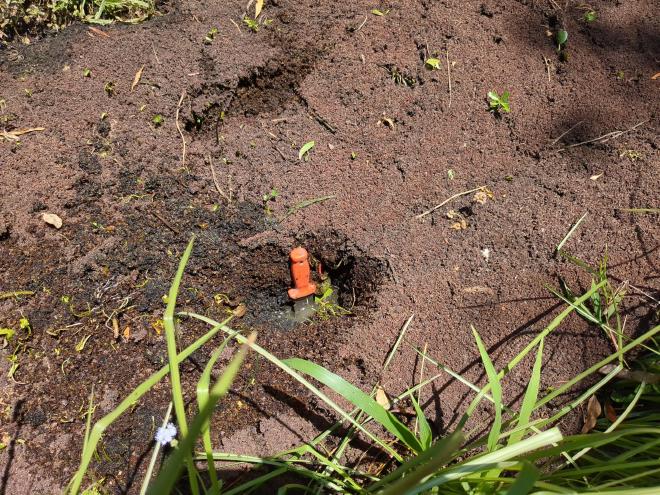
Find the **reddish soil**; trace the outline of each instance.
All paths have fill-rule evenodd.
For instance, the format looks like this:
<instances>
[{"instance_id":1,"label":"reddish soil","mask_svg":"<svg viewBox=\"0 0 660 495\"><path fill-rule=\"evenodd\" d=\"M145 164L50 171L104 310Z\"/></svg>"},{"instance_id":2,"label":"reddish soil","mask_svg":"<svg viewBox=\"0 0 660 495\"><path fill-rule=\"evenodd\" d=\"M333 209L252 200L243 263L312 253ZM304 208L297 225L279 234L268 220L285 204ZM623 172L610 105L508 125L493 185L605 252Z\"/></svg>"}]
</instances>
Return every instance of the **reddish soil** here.
<instances>
[{"instance_id":1,"label":"reddish soil","mask_svg":"<svg viewBox=\"0 0 660 495\"><path fill-rule=\"evenodd\" d=\"M651 1L591 2L599 20L585 24L580 8L554 9L555 2L504 1L391 1L378 6L386 16L370 15L374 2L266 1L265 16L273 22L253 34L241 22L246 2L188 1L163 5L163 14L141 25L105 27L103 37L79 25L24 46L11 45L0 52L0 130L45 129L21 136L21 142L0 141L0 291L29 290L34 295L0 300L0 327L18 328L23 315L33 331L20 331L21 347L13 380L7 377L10 361L2 359L2 494L59 493L78 465L86 403L94 386L98 419L166 361L164 338L153 329L165 308L162 301L190 235L198 239L182 285L179 307L222 318L228 308L212 298L221 292L248 307L237 327L257 329L259 343L281 357L308 357L368 389L378 380L394 395L419 380L419 364L412 346L428 346L429 355L478 382L484 379L469 325L477 327L499 366L513 356L558 312L559 304L544 287L563 277L580 290L590 283L580 270L554 255L554 249L580 215L589 214L565 246L569 252L594 264L608 252L612 278L628 282L657 299L660 288L659 225L657 215L631 214L622 208L658 207L658 115L660 16ZM214 420L214 440L228 451L272 453L307 439L334 419L327 410L254 355ZM105 434L94 472L110 493L135 493L148 457L154 429L167 408L168 384L163 382ZM288 287L287 251L301 242L330 272L353 316L291 327L274 318ZM564 381L612 350L605 336L573 316L546 343L544 387ZM443 378L426 388L422 396L439 432L452 427L469 397L462 385ZM658 320L649 299L632 290L626 308L628 333L635 334ZM471 194L454 200L421 221L414 217L454 194L484 185L494 194L481 205ZM209 344L182 367L191 401L195 380L214 346ZM384 376L381 366L405 319L416 314L401 350ZM486 93L511 91L511 113L500 116L487 111ZM525 386L531 363L525 362L507 381L506 398L514 402ZM562 61L546 31L568 30L568 61ZM184 346L203 333L204 327L183 319L180 340ZM608 141L561 148L642 123L636 128ZM295 204L329 194L336 197L300 210L278 222ZM59 214L64 225L59 231L41 221L43 212ZM178 120L187 145L184 165L176 115L180 94L184 94ZM215 164L218 187L233 198L229 205L216 190L207 157ZM316 141L307 161L298 159L298 149L307 141ZM448 211L458 212L468 228L453 230ZM261 197L273 188L281 192L265 212ZM113 317L121 331L130 326L130 341L113 337ZM440 71L427 70L423 62L430 55L441 59ZM220 30L211 45L202 42L213 26ZM143 67L140 83L131 91L133 77ZM151 123L157 113L165 117L161 127ZM577 416L560 426L573 431ZM412 83L398 85L393 73Z\"/></svg>"}]
</instances>

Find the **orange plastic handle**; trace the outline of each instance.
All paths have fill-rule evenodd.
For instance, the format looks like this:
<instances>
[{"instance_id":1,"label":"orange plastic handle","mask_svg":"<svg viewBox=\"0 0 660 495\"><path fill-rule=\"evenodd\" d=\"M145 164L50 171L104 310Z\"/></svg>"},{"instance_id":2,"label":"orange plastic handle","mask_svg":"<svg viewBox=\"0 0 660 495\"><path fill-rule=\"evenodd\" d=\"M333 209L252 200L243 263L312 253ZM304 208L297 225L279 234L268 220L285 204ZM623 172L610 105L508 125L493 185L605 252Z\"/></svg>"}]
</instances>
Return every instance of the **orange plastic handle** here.
<instances>
[{"instance_id":1,"label":"orange plastic handle","mask_svg":"<svg viewBox=\"0 0 660 495\"><path fill-rule=\"evenodd\" d=\"M294 300L303 298L314 294L316 290L316 285L310 281L311 272L308 260L308 254L307 250L301 247L297 247L291 251L290 258L292 282L294 287L288 290L289 297Z\"/></svg>"}]
</instances>

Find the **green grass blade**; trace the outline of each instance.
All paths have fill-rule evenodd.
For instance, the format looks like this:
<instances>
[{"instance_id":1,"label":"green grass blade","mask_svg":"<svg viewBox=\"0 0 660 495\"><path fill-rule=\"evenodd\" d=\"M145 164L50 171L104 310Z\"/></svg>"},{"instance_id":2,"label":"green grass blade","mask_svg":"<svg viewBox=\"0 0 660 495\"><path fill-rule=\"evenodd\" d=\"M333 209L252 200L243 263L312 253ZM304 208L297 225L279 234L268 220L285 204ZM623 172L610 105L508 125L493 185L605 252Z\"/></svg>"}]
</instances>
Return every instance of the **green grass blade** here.
<instances>
[{"instance_id":1,"label":"green grass blade","mask_svg":"<svg viewBox=\"0 0 660 495\"><path fill-rule=\"evenodd\" d=\"M213 387L204 408L196 415L186 435L182 438L173 454L168 458L154 483L147 494L153 495L171 494L182 468L188 458L192 459L192 449L204 426L213 412L216 404L228 391L244 360L247 353L255 338L253 333L237 353Z\"/></svg>"},{"instance_id":2,"label":"green grass blade","mask_svg":"<svg viewBox=\"0 0 660 495\"><path fill-rule=\"evenodd\" d=\"M500 380L483 342L475 328L471 327L474 336L487 374L494 403L495 413L495 417L488 436L488 440L487 444L489 453L495 450L501 432L502 422L502 390Z\"/></svg>"},{"instance_id":3,"label":"green grass blade","mask_svg":"<svg viewBox=\"0 0 660 495\"><path fill-rule=\"evenodd\" d=\"M526 455L533 451L561 441L563 437L558 428L553 428L544 432L532 436L517 443L483 455L474 456L468 460L440 471L432 478L415 486L415 488L408 491L406 495L414 495L444 484L461 479L468 475L496 470L506 470L514 468L519 462L508 462L514 459Z\"/></svg>"},{"instance_id":4,"label":"green grass blade","mask_svg":"<svg viewBox=\"0 0 660 495\"><path fill-rule=\"evenodd\" d=\"M137 387L113 410L94 424L90 433L88 440L88 448L84 449L79 467L72 479L68 493L72 495L77 495L99 441L107 428L125 412L133 407L137 401L156 385L161 380L169 373L169 365L166 365L158 371L154 373ZM216 325L203 336L180 353L176 359L179 364L185 360L207 342L219 333L231 319L231 317Z\"/></svg>"},{"instance_id":5,"label":"green grass blade","mask_svg":"<svg viewBox=\"0 0 660 495\"><path fill-rule=\"evenodd\" d=\"M297 358L282 360L287 365L293 369L311 376L331 389L373 418L400 441L413 451L418 453L423 450L421 445L413 433L392 414L379 404L367 394L341 377L318 365L309 361Z\"/></svg>"},{"instance_id":6,"label":"green grass blade","mask_svg":"<svg viewBox=\"0 0 660 495\"><path fill-rule=\"evenodd\" d=\"M163 319L167 348L172 394L172 399L180 434L185 438L188 433L188 429L186 417L184 400L181 385L180 374L176 357L177 355L176 333L174 321L174 314L180 283L194 244L194 235L189 242L187 247L179 263L178 269L169 291L168 298L168 302ZM197 484L197 476L196 469L191 456L186 459L188 474L191 490L193 495L197 495L199 491Z\"/></svg>"},{"instance_id":7,"label":"green grass blade","mask_svg":"<svg viewBox=\"0 0 660 495\"><path fill-rule=\"evenodd\" d=\"M455 451L459 449L464 440L462 432L458 430L439 440L431 447L421 454L404 463L398 468L378 482L368 487L367 491L372 493L381 489L380 495L398 495L403 494L427 477L442 468L451 458Z\"/></svg>"},{"instance_id":8,"label":"green grass blade","mask_svg":"<svg viewBox=\"0 0 660 495\"><path fill-rule=\"evenodd\" d=\"M324 402L344 419L354 426L400 462L403 460L400 454L395 451L392 447L378 438L366 429L325 394L292 368L272 354L256 344L252 345L252 349L273 364L284 371ZM205 316L190 312L182 312L181 315L188 316L198 320L203 321L211 325L216 325L219 323L214 320ZM244 343L247 338L237 333L233 338L240 343ZM230 334L234 332L229 327L223 326L222 329L225 333Z\"/></svg>"},{"instance_id":9,"label":"green grass blade","mask_svg":"<svg viewBox=\"0 0 660 495\"><path fill-rule=\"evenodd\" d=\"M432 431L427 419L425 416L423 411L414 395L411 395L411 400L415 409L417 417L419 428L419 441L421 445L422 450L427 450L431 446L432 440Z\"/></svg>"},{"instance_id":10,"label":"green grass blade","mask_svg":"<svg viewBox=\"0 0 660 495\"><path fill-rule=\"evenodd\" d=\"M528 462L522 462L522 468L519 473L514 482L509 488L506 493L506 495L526 495L530 493L540 476L539 470L532 464Z\"/></svg>"},{"instance_id":11,"label":"green grass blade","mask_svg":"<svg viewBox=\"0 0 660 495\"><path fill-rule=\"evenodd\" d=\"M210 386L212 369L229 341L229 336L223 342L214 352L205 367L197 385L197 401L199 410L202 411L210 399ZM202 439L207 461L208 470L212 489L215 493L220 493L220 488L213 458L213 450L210 433L210 417L204 424L202 428Z\"/></svg>"},{"instance_id":12,"label":"green grass blade","mask_svg":"<svg viewBox=\"0 0 660 495\"><path fill-rule=\"evenodd\" d=\"M517 423L517 431L511 434L508 443L510 445L515 443L522 439L525 434L525 430L529 422L537 400L540 383L544 340L541 340L537 353L531 376L528 384L520 411Z\"/></svg>"}]
</instances>

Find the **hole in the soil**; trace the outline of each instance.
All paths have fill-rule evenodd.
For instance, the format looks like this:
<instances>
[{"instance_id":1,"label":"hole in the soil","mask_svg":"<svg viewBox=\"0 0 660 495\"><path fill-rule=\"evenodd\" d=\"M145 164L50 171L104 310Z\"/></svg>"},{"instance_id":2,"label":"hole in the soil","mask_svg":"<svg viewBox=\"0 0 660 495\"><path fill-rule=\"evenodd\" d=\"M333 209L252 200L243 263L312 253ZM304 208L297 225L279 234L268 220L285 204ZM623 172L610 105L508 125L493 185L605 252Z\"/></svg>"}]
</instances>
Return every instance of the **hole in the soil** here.
<instances>
[{"instance_id":1,"label":"hole in the soil","mask_svg":"<svg viewBox=\"0 0 660 495\"><path fill-rule=\"evenodd\" d=\"M289 249L295 245L302 245L309 251L312 270L312 276L319 286L321 285L320 271L329 278L324 282L331 285L336 297L336 304L349 311L353 315L359 315L371 307L372 297L384 279L386 267L382 260L367 256L354 246L340 233L334 231L326 233L309 233L303 235L289 246L267 244L239 254L238 259L229 258L219 264L218 268L224 280L235 286L227 289L227 295L233 304L245 303L247 310L243 323L250 325L273 325L281 329L289 329L299 324L289 318L292 303L287 294L287 289L292 285L289 264ZM319 322L320 318L312 318L312 322Z\"/></svg>"}]
</instances>

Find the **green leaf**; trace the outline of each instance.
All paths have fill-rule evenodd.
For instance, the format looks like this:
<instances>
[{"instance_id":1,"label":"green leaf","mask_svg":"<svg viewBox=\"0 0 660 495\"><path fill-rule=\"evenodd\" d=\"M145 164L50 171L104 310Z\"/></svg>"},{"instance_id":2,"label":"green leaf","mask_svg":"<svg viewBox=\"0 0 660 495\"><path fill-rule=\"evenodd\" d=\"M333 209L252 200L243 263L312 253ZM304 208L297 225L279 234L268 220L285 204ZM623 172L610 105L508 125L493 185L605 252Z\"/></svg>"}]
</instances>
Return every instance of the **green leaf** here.
<instances>
[{"instance_id":1,"label":"green leaf","mask_svg":"<svg viewBox=\"0 0 660 495\"><path fill-rule=\"evenodd\" d=\"M537 480L540 478L540 471L531 463L523 461L521 470L516 478L514 483L511 485L505 495L525 495L529 494Z\"/></svg>"},{"instance_id":2,"label":"green leaf","mask_svg":"<svg viewBox=\"0 0 660 495\"><path fill-rule=\"evenodd\" d=\"M373 15L380 16L384 16L390 13L390 9L388 9L384 11L382 11L378 9L372 9L371 12Z\"/></svg>"},{"instance_id":3,"label":"green leaf","mask_svg":"<svg viewBox=\"0 0 660 495\"><path fill-rule=\"evenodd\" d=\"M507 445L513 445L522 439L524 435L536 403L540 386L540 378L542 365L543 347L544 341L541 339L538 349L531 376L524 397L515 431L511 435Z\"/></svg>"},{"instance_id":4,"label":"green leaf","mask_svg":"<svg viewBox=\"0 0 660 495\"><path fill-rule=\"evenodd\" d=\"M418 402L412 394L411 399L416 412L419 426L419 439L423 450L425 451L431 446L432 440L432 432L430 426L426 417L425 416L423 411Z\"/></svg>"},{"instance_id":5,"label":"green leaf","mask_svg":"<svg viewBox=\"0 0 660 495\"><path fill-rule=\"evenodd\" d=\"M502 420L502 392L500 380L486 349L484 344L475 328L471 327L474 336L487 374L492 394L495 410L495 418L488 436L488 451L492 453L495 449L501 432Z\"/></svg>"},{"instance_id":6,"label":"green leaf","mask_svg":"<svg viewBox=\"0 0 660 495\"><path fill-rule=\"evenodd\" d=\"M315 145L315 141L310 141L306 143L300 148L298 155L299 159L302 159Z\"/></svg>"},{"instance_id":7,"label":"green leaf","mask_svg":"<svg viewBox=\"0 0 660 495\"><path fill-rule=\"evenodd\" d=\"M561 30L557 32L556 39L558 46L561 47L567 42L568 38L568 32L565 30Z\"/></svg>"},{"instance_id":8,"label":"green leaf","mask_svg":"<svg viewBox=\"0 0 660 495\"><path fill-rule=\"evenodd\" d=\"M15 335L15 331L11 328L0 328L0 337L4 337L8 340L9 340Z\"/></svg>"},{"instance_id":9,"label":"green leaf","mask_svg":"<svg viewBox=\"0 0 660 495\"><path fill-rule=\"evenodd\" d=\"M282 360L287 365L293 369L309 375L324 384L370 416L412 450L418 453L423 451L422 446L412 432L392 414L381 406L367 394L344 379L321 366L306 360L295 358Z\"/></svg>"},{"instance_id":10,"label":"green leaf","mask_svg":"<svg viewBox=\"0 0 660 495\"><path fill-rule=\"evenodd\" d=\"M191 424L190 428L179 443L177 448L167 459L158 477L148 491L149 495L171 494L183 466L188 463L188 459L192 459L191 453L197 439L214 410L217 403L228 391L244 360L250 346L254 341L254 335L249 338L247 343L241 347L218 380L211 389L208 400L203 408L196 416Z\"/></svg>"},{"instance_id":11,"label":"green leaf","mask_svg":"<svg viewBox=\"0 0 660 495\"><path fill-rule=\"evenodd\" d=\"M425 61L425 64L428 68L437 70L440 69L440 60L436 58L430 58Z\"/></svg>"}]
</instances>

